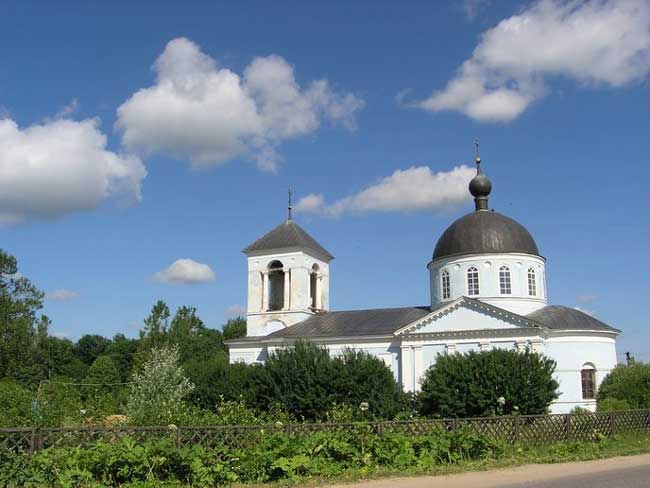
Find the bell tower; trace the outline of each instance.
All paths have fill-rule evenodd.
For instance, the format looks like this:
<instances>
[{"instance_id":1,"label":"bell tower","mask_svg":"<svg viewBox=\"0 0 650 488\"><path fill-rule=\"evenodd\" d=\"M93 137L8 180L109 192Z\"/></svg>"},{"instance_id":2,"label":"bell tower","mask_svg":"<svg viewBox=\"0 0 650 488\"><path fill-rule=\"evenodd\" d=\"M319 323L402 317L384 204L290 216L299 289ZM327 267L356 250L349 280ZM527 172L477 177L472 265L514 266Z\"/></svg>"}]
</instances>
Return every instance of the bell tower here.
<instances>
[{"instance_id":1,"label":"bell tower","mask_svg":"<svg viewBox=\"0 0 650 488\"><path fill-rule=\"evenodd\" d=\"M248 260L247 336L264 336L302 321L317 313L329 310L329 263L334 257L292 220L291 190L289 190L289 202L287 219L243 250Z\"/></svg>"}]
</instances>

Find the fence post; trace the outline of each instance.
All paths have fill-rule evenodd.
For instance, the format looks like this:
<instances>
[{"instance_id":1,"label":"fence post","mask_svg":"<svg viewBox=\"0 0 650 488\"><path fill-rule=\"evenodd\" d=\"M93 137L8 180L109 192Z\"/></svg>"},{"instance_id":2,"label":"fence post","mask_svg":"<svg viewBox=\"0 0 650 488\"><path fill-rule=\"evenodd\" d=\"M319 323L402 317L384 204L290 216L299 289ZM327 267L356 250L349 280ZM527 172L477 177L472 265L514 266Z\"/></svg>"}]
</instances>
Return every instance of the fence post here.
<instances>
[{"instance_id":1,"label":"fence post","mask_svg":"<svg viewBox=\"0 0 650 488\"><path fill-rule=\"evenodd\" d=\"M614 428L615 428L614 424L615 418L615 414L611 411L608 415L608 426L609 436L613 436L614 434Z\"/></svg>"},{"instance_id":2,"label":"fence post","mask_svg":"<svg viewBox=\"0 0 650 488\"><path fill-rule=\"evenodd\" d=\"M514 439L514 443L518 443L519 441L520 421L520 417L521 416L517 415L515 417L515 424Z\"/></svg>"},{"instance_id":3,"label":"fence post","mask_svg":"<svg viewBox=\"0 0 650 488\"><path fill-rule=\"evenodd\" d=\"M178 426L176 432L176 447L180 449L182 446L182 438L181 431L182 427L180 426Z\"/></svg>"},{"instance_id":4,"label":"fence post","mask_svg":"<svg viewBox=\"0 0 650 488\"><path fill-rule=\"evenodd\" d=\"M37 428L32 428L30 436L30 453L33 454L36 452L36 432Z\"/></svg>"},{"instance_id":5,"label":"fence post","mask_svg":"<svg viewBox=\"0 0 650 488\"><path fill-rule=\"evenodd\" d=\"M571 414L565 414L563 420L563 438L566 442L567 441L569 440L569 430Z\"/></svg>"}]
</instances>

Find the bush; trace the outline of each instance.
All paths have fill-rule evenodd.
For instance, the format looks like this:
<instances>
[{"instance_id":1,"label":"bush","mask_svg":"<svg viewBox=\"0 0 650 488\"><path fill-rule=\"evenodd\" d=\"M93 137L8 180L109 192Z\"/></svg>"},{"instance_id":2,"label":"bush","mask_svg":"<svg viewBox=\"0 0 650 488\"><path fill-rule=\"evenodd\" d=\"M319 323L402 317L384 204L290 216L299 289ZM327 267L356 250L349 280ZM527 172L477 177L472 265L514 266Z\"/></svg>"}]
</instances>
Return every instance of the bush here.
<instances>
[{"instance_id":1,"label":"bush","mask_svg":"<svg viewBox=\"0 0 650 488\"><path fill-rule=\"evenodd\" d=\"M196 445L179 448L171 438L138 443L127 437L111 443L96 443L83 448L51 448L29 456L0 451L0 482L7 486L95 486L118 486L128 483L148 483L153 487L166 483L182 483L193 486L220 486L236 483L266 483L281 480L295 480L312 476L331 477L349 470L361 470L368 472L377 467L400 469L432 466L488 457L500 453L500 447L483 436L462 430L451 432L442 431L429 435L413 435L401 433L374 434L369 425L360 425L353 429L335 432L319 432L303 435L290 435L280 432L263 433L255 444L240 448L221 444L211 449Z\"/></svg>"},{"instance_id":2,"label":"bush","mask_svg":"<svg viewBox=\"0 0 650 488\"><path fill-rule=\"evenodd\" d=\"M600 405L603 401L614 399L627 402L629 408L636 409L645 409L650 408L650 364L646 363L633 363L629 365L617 365L603 381L600 386L598 394L598 402Z\"/></svg>"},{"instance_id":3,"label":"bush","mask_svg":"<svg viewBox=\"0 0 650 488\"><path fill-rule=\"evenodd\" d=\"M614 398L606 398L598 401L597 406L597 411L601 412L622 411L630 409L629 403L625 400L621 400Z\"/></svg>"},{"instance_id":4,"label":"bush","mask_svg":"<svg viewBox=\"0 0 650 488\"><path fill-rule=\"evenodd\" d=\"M299 419L314 420L323 420L333 405L349 405L357 414L356 419L379 418L393 418L408 406L407 396L402 392L391 371L381 360L366 353L348 350L339 358L331 358L327 350L310 343L299 342L291 348L281 349L272 354L263 366L254 366L238 372L239 380L247 384L241 389L249 406L266 410L275 405Z\"/></svg>"},{"instance_id":5,"label":"bush","mask_svg":"<svg viewBox=\"0 0 650 488\"><path fill-rule=\"evenodd\" d=\"M558 383L552 378L555 367L554 361L536 353L501 350L497 350L438 356L436 361L424 375L421 391L418 396L419 410L424 415L439 417L472 417L515 414L542 414L546 412L550 404L558 395L557 391Z\"/></svg>"},{"instance_id":6,"label":"bush","mask_svg":"<svg viewBox=\"0 0 650 488\"><path fill-rule=\"evenodd\" d=\"M194 386L187 378L179 364L179 349L175 347L168 348L152 349L149 359L145 362L142 372L133 375L133 382L127 402L127 414L132 425L165 425L178 422L187 416L187 406L183 400L192 390Z\"/></svg>"},{"instance_id":7,"label":"bush","mask_svg":"<svg viewBox=\"0 0 650 488\"><path fill-rule=\"evenodd\" d=\"M33 394L26 388L11 380L5 379L0 382L0 427L20 427L32 425L32 410Z\"/></svg>"}]
</instances>

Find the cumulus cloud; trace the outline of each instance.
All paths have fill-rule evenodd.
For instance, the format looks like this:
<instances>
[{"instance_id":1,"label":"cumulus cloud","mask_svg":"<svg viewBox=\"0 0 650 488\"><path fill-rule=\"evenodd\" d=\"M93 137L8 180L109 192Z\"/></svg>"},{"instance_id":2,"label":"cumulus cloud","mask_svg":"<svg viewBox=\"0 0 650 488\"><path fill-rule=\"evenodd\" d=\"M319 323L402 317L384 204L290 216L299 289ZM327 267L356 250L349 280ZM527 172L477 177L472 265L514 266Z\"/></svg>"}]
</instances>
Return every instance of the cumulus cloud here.
<instances>
[{"instance_id":1,"label":"cumulus cloud","mask_svg":"<svg viewBox=\"0 0 650 488\"><path fill-rule=\"evenodd\" d=\"M399 170L355 194L328 204L322 194L310 194L300 199L295 208L295 212L316 213L334 217L347 213L364 213L374 211L382 212L448 208L466 202L468 198L468 183L475 174L475 170L461 164L449 171L435 173L427 166L413 167L403 170Z\"/></svg>"},{"instance_id":2,"label":"cumulus cloud","mask_svg":"<svg viewBox=\"0 0 650 488\"><path fill-rule=\"evenodd\" d=\"M14 224L34 219L59 217L72 212L94 209L107 197L119 196L131 201L141 199L141 182L147 172L138 157L119 154L106 150L106 137L99 129L98 119L77 120L57 119L21 128L10 118L0 119L0 225Z\"/></svg>"},{"instance_id":3,"label":"cumulus cloud","mask_svg":"<svg viewBox=\"0 0 650 488\"><path fill-rule=\"evenodd\" d=\"M46 299L53 301L68 301L76 298L79 296L79 292L64 289L56 289L46 294Z\"/></svg>"},{"instance_id":4,"label":"cumulus cloud","mask_svg":"<svg viewBox=\"0 0 650 488\"><path fill-rule=\"evenodd\" d=\"M244 155L256 161L261 169L275 171L281 159L276 149L282 141L312 133L326 120L350 129L355 127L354 114L363 107L364 102L355 96L334 91L326 80L314 81L302 89L295 79L293 67L282 58L274 55L255 58L241 75L218 65L216 61L201 51L198 45L185 38L178 38L169 42L153 66L156 76L155 84L136 92L118 108L116 127L121 131L124 146L145 155L157 153L170 155L179 159L188 159L197 167L223 163L234 157Z\"/></svg>"},{"instance_id":5,"label":"cumulus cloud","mask_svg":"<svg viewBox=\"0 0 650 488\"><path fill-rule=\"evenodd\" d=\"M177 260L164 270L157 272L152 276L154 280L160 282L180 284L194 284L210 282L215 280L215 274L209 266L187 258L183 258Z\"/></svg>"},{"instance_id":6,"label":"cumulus cloud","mask_svg":"<svg viewBox=\"0 0 650 488\"><path fill-rule=\"evenodd\" d=\"M482 121L508 121L517 117L533 102L543 96L547 89L547 79L554 77L565 77L588 85L618 87L645 79L650 72L650 3L646 0L540 0L519 14L509 17L483 34L471 57L463 63L455 77L449 81L445 89L435 92L428 98L415 105L434 112L446 110L458 111L474 119Z\"/></svg>"}]
</instances>

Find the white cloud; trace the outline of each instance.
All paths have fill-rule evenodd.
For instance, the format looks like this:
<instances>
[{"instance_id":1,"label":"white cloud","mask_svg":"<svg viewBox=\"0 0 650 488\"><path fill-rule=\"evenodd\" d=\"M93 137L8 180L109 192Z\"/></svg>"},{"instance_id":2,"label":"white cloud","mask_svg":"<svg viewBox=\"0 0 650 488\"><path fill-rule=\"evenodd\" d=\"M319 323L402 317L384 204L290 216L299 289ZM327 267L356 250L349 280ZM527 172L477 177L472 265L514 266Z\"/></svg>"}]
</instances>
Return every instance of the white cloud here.
<instances>
[{"instance_id":1,"label":"white cloud","mask_svg":"<svg viewBox=\"0 0 650 488\"><path fill-rule=\"evenodd\" d=\"M236 156L244 155L257 161L261 169L275 171L280 159L275 147L282 141L315 132L324 118L352 130L355 126L354 114L363 107L363 101L351 94L341 94L333 91L326 80L314 81L303 89L296 82L293 69L283 58L274 55L255 58L241 76L226 68L218 66L215 60L202 52L198 45L185 38L178 38L169 42L154 64L157 79L153 86L139 90L118 108L117 128L122 131L124 147L145 154L162 153L181 159L187 158L197 167L223 163Z\"/></svg>"},{"instance_id":2,"label":"white cloud","mask_svg":"<svg viewBox=\"0 0 650 488\"><path fill-rule=\"evenodd\" d=\"M215 280L215 274L209 266L195 261L191 259L183 258L177 260L165 269L154 274L153 278L155 281L180 284L194 284L210 282Z\"/></svg>"},{"instance_id":3,"label":"white cloud","mask_svg":"<svg viewBox=\"0 0 650 488\"><path fill-rule=\"evenodd\" d=\"M382 179L377 183L353 195L328 204L322 194L311 194L301 198L295 207L295 211L306 213L317 213L334 217L346 213L363 213L373 211L402 211L432 209L441 209L455 206L468 200L468 183L475 174L475 170L463 165L456 167L449 171L433 173L428 166L412 167L405 170L397 170L391 175Z\"/></svg>"},{"instance_id":4,"label":"white cloud","mask_svg":"<svg viewBox=\"0 0 650 488\"><path fill-rule=\"evenodd\" d=\"M245 316L247 311L245 306L237 304L230 306L226 309L226 316L229 318L241 316Z\"/></svg>"},{"instance_id":5,"label":"white cloud","mask_svg":"<svg viewBox=\"0 0 650 488\"><path fill-rule=\"evenodd\" d=\"M94 209L105 198L118 195L131 200L141 200L140 187L142 179L146 176L146 171L139 158L117 154L106 149L106 137L98 128L98 119L76 121L65 119L55 119L21 129L12 119L0 119L0 225L14 224L33 219L58 217L73 212Z\"/></svg>"},{"instance_id":6,"label":"white cloud","mask_svg":"<svg viewBox=\"0 0 650 488\"><path fill-rule=\"evenodd\" d=\"M56 289L46 294L46 299L53 301L66 301L71 300L79 296L79 292L63 289Z\"/></svg>"},{"instance_id":7,"label":"white cloud","mask_svg":"<svg viewBox=\"0 0 650 488\"><path fill-rule=\"evenodd\" d=\"M61 339L70 339L70 334L67 332L54 332L50 334L53 338L54 337Z\"/></svg>"},{"instance_id":8,"label":"white cloud","mask_svg":"<svg viewBox=\"0 0 650 488\"><path fill-rule=\"evenodd\" d=\"M492 0L463 0L462 5L463 12L468 20L474 20L482 10L490 4Z\"/></svg>"},{"instance_id":9,"label":"white cloud","mask_svg":"<svg viewBox=\"0 0 650 488\"><path fill-rule=\"evenodd\" d=\"M446 110L458 111L480 121L509 121L520 115L530 104L544 95L548 78L561 76L586 84L618 87L643 80L650 74L650 3L646 0L540 0L522 12L502 21L495 27L485 32L470 59L466 60L444 90L434 92L429 98L416 104L422 108L435 112Z\"/></svg>"},{"instance_id":10,"label":"white cloud","mask_svg":"<svg viewBox=\"0 0 650 488\"><path fill-rule=\"evenodd\" d=\"M70 101L70 103L65 106L61 109L57 115L60 118L69 116L75 113L79 110L80 106L78 99L74 98Z\"/></svg>"}]
</instances>

